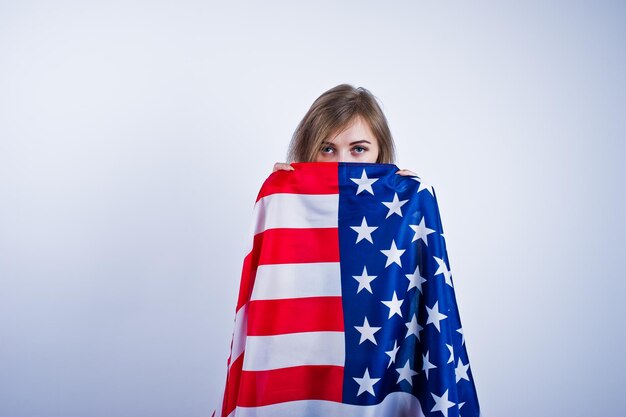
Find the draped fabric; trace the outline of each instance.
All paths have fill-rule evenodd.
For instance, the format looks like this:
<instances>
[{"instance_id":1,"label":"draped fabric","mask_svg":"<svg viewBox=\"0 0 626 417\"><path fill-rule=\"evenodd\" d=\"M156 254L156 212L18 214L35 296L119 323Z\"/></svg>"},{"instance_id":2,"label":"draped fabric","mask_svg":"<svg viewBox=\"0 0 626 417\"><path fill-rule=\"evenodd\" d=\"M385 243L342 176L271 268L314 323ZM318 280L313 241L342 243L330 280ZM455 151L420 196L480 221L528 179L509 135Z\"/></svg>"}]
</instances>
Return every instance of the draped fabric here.
<instances>
[{"instance_id":1,"label":"draped fabric","mask_svg":"<svg viewBox=\"0 0 626 417\"><path fill-rule=\"evenodd\" d=\"M454 280L450 267L434 188L418 177L399 176L395 165L360 163L293 163L295 171L275 171L265 180L255 201L248 253L244 260L223 401L214 416L264 417L325 416L480 416L479 407L454 291Z\"/></svg>"}]
</instances>

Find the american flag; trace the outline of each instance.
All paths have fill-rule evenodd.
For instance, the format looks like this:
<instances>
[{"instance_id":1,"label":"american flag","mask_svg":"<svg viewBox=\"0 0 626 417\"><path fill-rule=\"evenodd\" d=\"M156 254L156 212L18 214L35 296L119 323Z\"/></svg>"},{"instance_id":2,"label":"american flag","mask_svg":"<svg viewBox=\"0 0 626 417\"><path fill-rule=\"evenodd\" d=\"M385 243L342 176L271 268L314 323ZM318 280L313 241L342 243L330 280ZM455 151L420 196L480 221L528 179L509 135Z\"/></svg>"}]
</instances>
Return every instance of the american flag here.
<instances>
[{"instance_id":1,"label":"american flag","mask_svg":"<svg viewBox=\"0 0 626 417\"><path fill-rule=\"evenodd\" d=\"M434 188L418 177L407 177L396 174L397 166L390 164L310 162L293 164L295 171L276 171L263 184L256 200L248 253L244 260L223 401L214 414L219 417L370 416L397 416L474 417L480 414L473 376L470 368Z\"/></svg>"}]
</instances>

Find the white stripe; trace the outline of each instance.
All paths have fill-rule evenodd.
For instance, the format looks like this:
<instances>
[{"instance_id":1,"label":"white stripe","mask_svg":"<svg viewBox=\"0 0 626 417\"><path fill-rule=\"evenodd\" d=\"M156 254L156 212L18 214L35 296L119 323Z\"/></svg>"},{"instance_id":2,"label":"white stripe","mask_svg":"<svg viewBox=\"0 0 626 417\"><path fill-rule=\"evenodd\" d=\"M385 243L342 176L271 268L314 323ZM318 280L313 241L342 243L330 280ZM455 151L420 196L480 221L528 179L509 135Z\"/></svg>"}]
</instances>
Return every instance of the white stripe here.
<instances>
[{"instance_id":1,"label":"white stripe","mask_svg":"<svg viewBox=\"0 0 626 417\"><path fill-rule=\"evenodd\" d=\"M345 338L343 332L303 332L269 336L248 336L243 366L243 370L250 371L258 371L305 365L329 365L344 366L345 358Z\"/></svg>"},{"instance_id":2,"label":"white stripe","mask_svg":"<svg viewBox=\"0 0 626 417\"><path fill-rule=\"evenodd\" d=\"M338 194L327 194L317 195L282 193L267 195L256 202L253 213L253 218L256 219L255 224L254 234L273 228L325 228L338 227L338 210L339 198Z\"/></svg>"},{"instance_id":3,"label":"white stripe","mask_svg":"<svg viewBox=\"0 0 626 417\"><path fill-rule=\"evenodd\" d=\"M230 363L231 367L234 362L241 354L245 349L247 329L247 305L243 305L239 310L236 315L235 320L233 338L233 342L231 352L231 359Z\"/></svg>"},{"instance_id":4,"label":"white stripe","mask_svg":"<svg viewBox=\"0 0 626 417\"><path fill-rule=\"evenodd\" d=\"M410 393L402 392L392 392L380 404L364 406L319 400L293 401L258 407L237 407L234 415L228 417L285 417L302 416L347 417L376 417L383 416L406 417L425 417L417 398Z\"/></svg>"},{"instance_id":5,"label":"white stripe","mask_svg":"<svg viewBox=\"0 0 626 417\"><path fill-rule=\"evenodd\" d=\"M281 264L260 265L257 270L251 300L262 300L327 296L341 296L341 274L339 262L319 263Z\"/></svg>"}]
</instances>

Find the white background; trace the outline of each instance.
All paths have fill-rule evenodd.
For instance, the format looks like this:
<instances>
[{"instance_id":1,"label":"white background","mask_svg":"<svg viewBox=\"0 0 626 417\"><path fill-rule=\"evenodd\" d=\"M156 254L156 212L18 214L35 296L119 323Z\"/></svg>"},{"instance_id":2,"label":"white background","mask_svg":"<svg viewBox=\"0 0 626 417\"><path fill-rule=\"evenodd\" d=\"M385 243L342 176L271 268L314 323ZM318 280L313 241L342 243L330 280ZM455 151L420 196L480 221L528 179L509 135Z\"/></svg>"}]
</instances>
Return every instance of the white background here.
<instances>
[{"instance_id":1,"label":"white background","mask_svg":"<svg viewBox=\"0 0 626 417\"><path fill-rule=\"evenodd\" d=\"M399 168L409 168L434 185L438 197L470 362L484 416L624 416L626 375L625 228L624 157L626 125L626 4L622 1L405 1L297 2L107 1L1 2L0 7L0 416L14 417L208 416L223 387L241 268L255 196L275 161L284 161L290 135L312 102L325 90L344 82L370 89L381 101L397 144Z\"/></svg>"}]
</instances>

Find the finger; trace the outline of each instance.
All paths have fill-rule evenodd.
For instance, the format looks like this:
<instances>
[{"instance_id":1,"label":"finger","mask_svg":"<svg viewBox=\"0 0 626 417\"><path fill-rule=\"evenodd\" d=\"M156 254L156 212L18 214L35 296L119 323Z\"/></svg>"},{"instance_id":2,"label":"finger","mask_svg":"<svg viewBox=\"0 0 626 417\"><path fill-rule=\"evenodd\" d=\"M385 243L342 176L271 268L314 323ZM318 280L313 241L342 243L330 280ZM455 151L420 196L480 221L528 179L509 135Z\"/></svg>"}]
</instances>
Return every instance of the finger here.
<instances>
[{"instance_id":1,"label":"finger","mask_svg":"<svg viewBox=\"0 0 626 417\"><path fill-rule=\"evenodd\" d=\"M290 164L284 163L275 163L273 168L272 172L274 172L278 170L294 170L294 169Z\"/></svg>"},{"instance_id":2,"label":"finger","mask_svg":"<svg viewBox=\"0 0 626 417\"><path fill-rule=\"evenodd\" d=\"M404 176L417 176L417 174L407 169L403 169L398 171L397 170L396 174Z\"/></svg>"}]
</instances>

